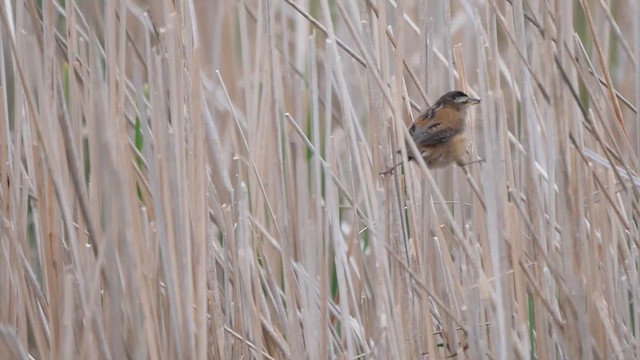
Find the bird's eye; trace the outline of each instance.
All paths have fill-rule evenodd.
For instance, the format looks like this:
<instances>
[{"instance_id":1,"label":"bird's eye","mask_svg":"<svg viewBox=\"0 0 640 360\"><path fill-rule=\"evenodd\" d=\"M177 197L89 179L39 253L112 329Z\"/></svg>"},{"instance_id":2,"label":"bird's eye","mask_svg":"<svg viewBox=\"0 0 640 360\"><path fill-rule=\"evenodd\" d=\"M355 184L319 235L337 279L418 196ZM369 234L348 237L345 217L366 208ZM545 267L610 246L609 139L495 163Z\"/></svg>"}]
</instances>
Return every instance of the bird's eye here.
<instances>
[{"instance_id":1,"label":"bird's eye","mask_svg":"<svg viewBox=\"0 0 640 360\"><path fill-rule=\"evenodd\" d=\"M460 104L468 102L469 98L465 96L459 96L454 99L454 102Z\"/></svg>"}]
</instances>

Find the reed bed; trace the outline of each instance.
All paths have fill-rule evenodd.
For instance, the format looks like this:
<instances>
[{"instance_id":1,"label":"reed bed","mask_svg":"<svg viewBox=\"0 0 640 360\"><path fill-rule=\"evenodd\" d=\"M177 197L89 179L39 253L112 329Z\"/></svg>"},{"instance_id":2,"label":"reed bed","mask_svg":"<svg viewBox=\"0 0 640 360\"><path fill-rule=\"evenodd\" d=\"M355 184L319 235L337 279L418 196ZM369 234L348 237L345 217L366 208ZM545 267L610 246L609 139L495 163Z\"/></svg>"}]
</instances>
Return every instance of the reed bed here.
<instances>
[{"instance_id":1,"label":"reed bed","mask_svg":"<svg viewBox=\"0 0 640 360\"><path fill-rule=\"evenodd\" d=\"M639 267L640 131L640 6L636 0L442 0L304 0L68 1L3 0L0 6L0 359L640 359ZM483 100L470 114L469 126L473 139L472 156L486 162L429 171L422 161L406 164L387 177L378 174L406 154L407 125L443 93L457 88Z\"/></svg>"}]
</instances>

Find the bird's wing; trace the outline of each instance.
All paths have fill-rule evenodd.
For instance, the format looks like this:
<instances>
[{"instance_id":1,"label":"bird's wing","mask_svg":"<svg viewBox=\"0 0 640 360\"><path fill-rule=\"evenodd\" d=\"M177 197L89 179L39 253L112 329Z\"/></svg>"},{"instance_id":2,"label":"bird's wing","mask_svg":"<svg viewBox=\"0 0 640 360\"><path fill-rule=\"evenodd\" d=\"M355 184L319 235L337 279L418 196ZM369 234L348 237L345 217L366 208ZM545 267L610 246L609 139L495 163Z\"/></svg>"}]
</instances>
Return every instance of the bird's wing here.
<instances>
[{"instance_id":1,"label":"bird's wing","mask_svg":"<svg viewBox=\"0 0 640 360\"><path fill-rule=\"evenodd\" d=\"M449 127L443 126L442 123L437 122L425 127L415 127L411 135L418 148L422 146L428 146L437 145L447 141L448 140L459 133L460 133L460 130L453 129Z\"/></svg>"}]
</instances>

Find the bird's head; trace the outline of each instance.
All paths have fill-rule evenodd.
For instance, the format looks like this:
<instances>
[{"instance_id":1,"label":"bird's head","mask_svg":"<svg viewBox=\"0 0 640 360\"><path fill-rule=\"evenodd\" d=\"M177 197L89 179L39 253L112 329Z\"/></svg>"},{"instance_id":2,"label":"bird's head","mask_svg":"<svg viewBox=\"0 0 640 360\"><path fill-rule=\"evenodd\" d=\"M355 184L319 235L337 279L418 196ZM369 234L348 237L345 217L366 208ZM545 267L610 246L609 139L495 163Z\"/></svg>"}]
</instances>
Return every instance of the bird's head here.
<instances>
[{"instance_id":1,"label":"bird's head","mask_svg":"<svg viewBox=\"0 0 640 360\"><path fill-rule=\"evenodd\" d=\"M470 97L464 93L460 91L450 91L442 96L437 102L443 106L448 106L458 108L466 109L470 105L474 105L480 103L480 99Z\"/></svg>"}]
</instances>

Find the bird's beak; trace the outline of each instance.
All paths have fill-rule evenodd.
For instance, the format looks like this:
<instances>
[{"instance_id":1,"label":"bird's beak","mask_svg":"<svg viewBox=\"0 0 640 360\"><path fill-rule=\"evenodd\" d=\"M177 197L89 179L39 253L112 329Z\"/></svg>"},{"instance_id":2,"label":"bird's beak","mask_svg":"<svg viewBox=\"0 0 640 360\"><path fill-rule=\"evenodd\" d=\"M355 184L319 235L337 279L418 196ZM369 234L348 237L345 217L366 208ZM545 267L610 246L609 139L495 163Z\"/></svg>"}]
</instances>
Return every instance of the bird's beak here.
<instances>
[{"instance_id":1,"label":"bird's beak","mask_svg":"<svg viewBox=\"0 0 640 360\"><path fill-rule=\"evenodd\" d=\"M480 99L476 98L469 98L468 101L469 104L472 105L478 104L482 101Z\"/></svg>"}]
</instances>

